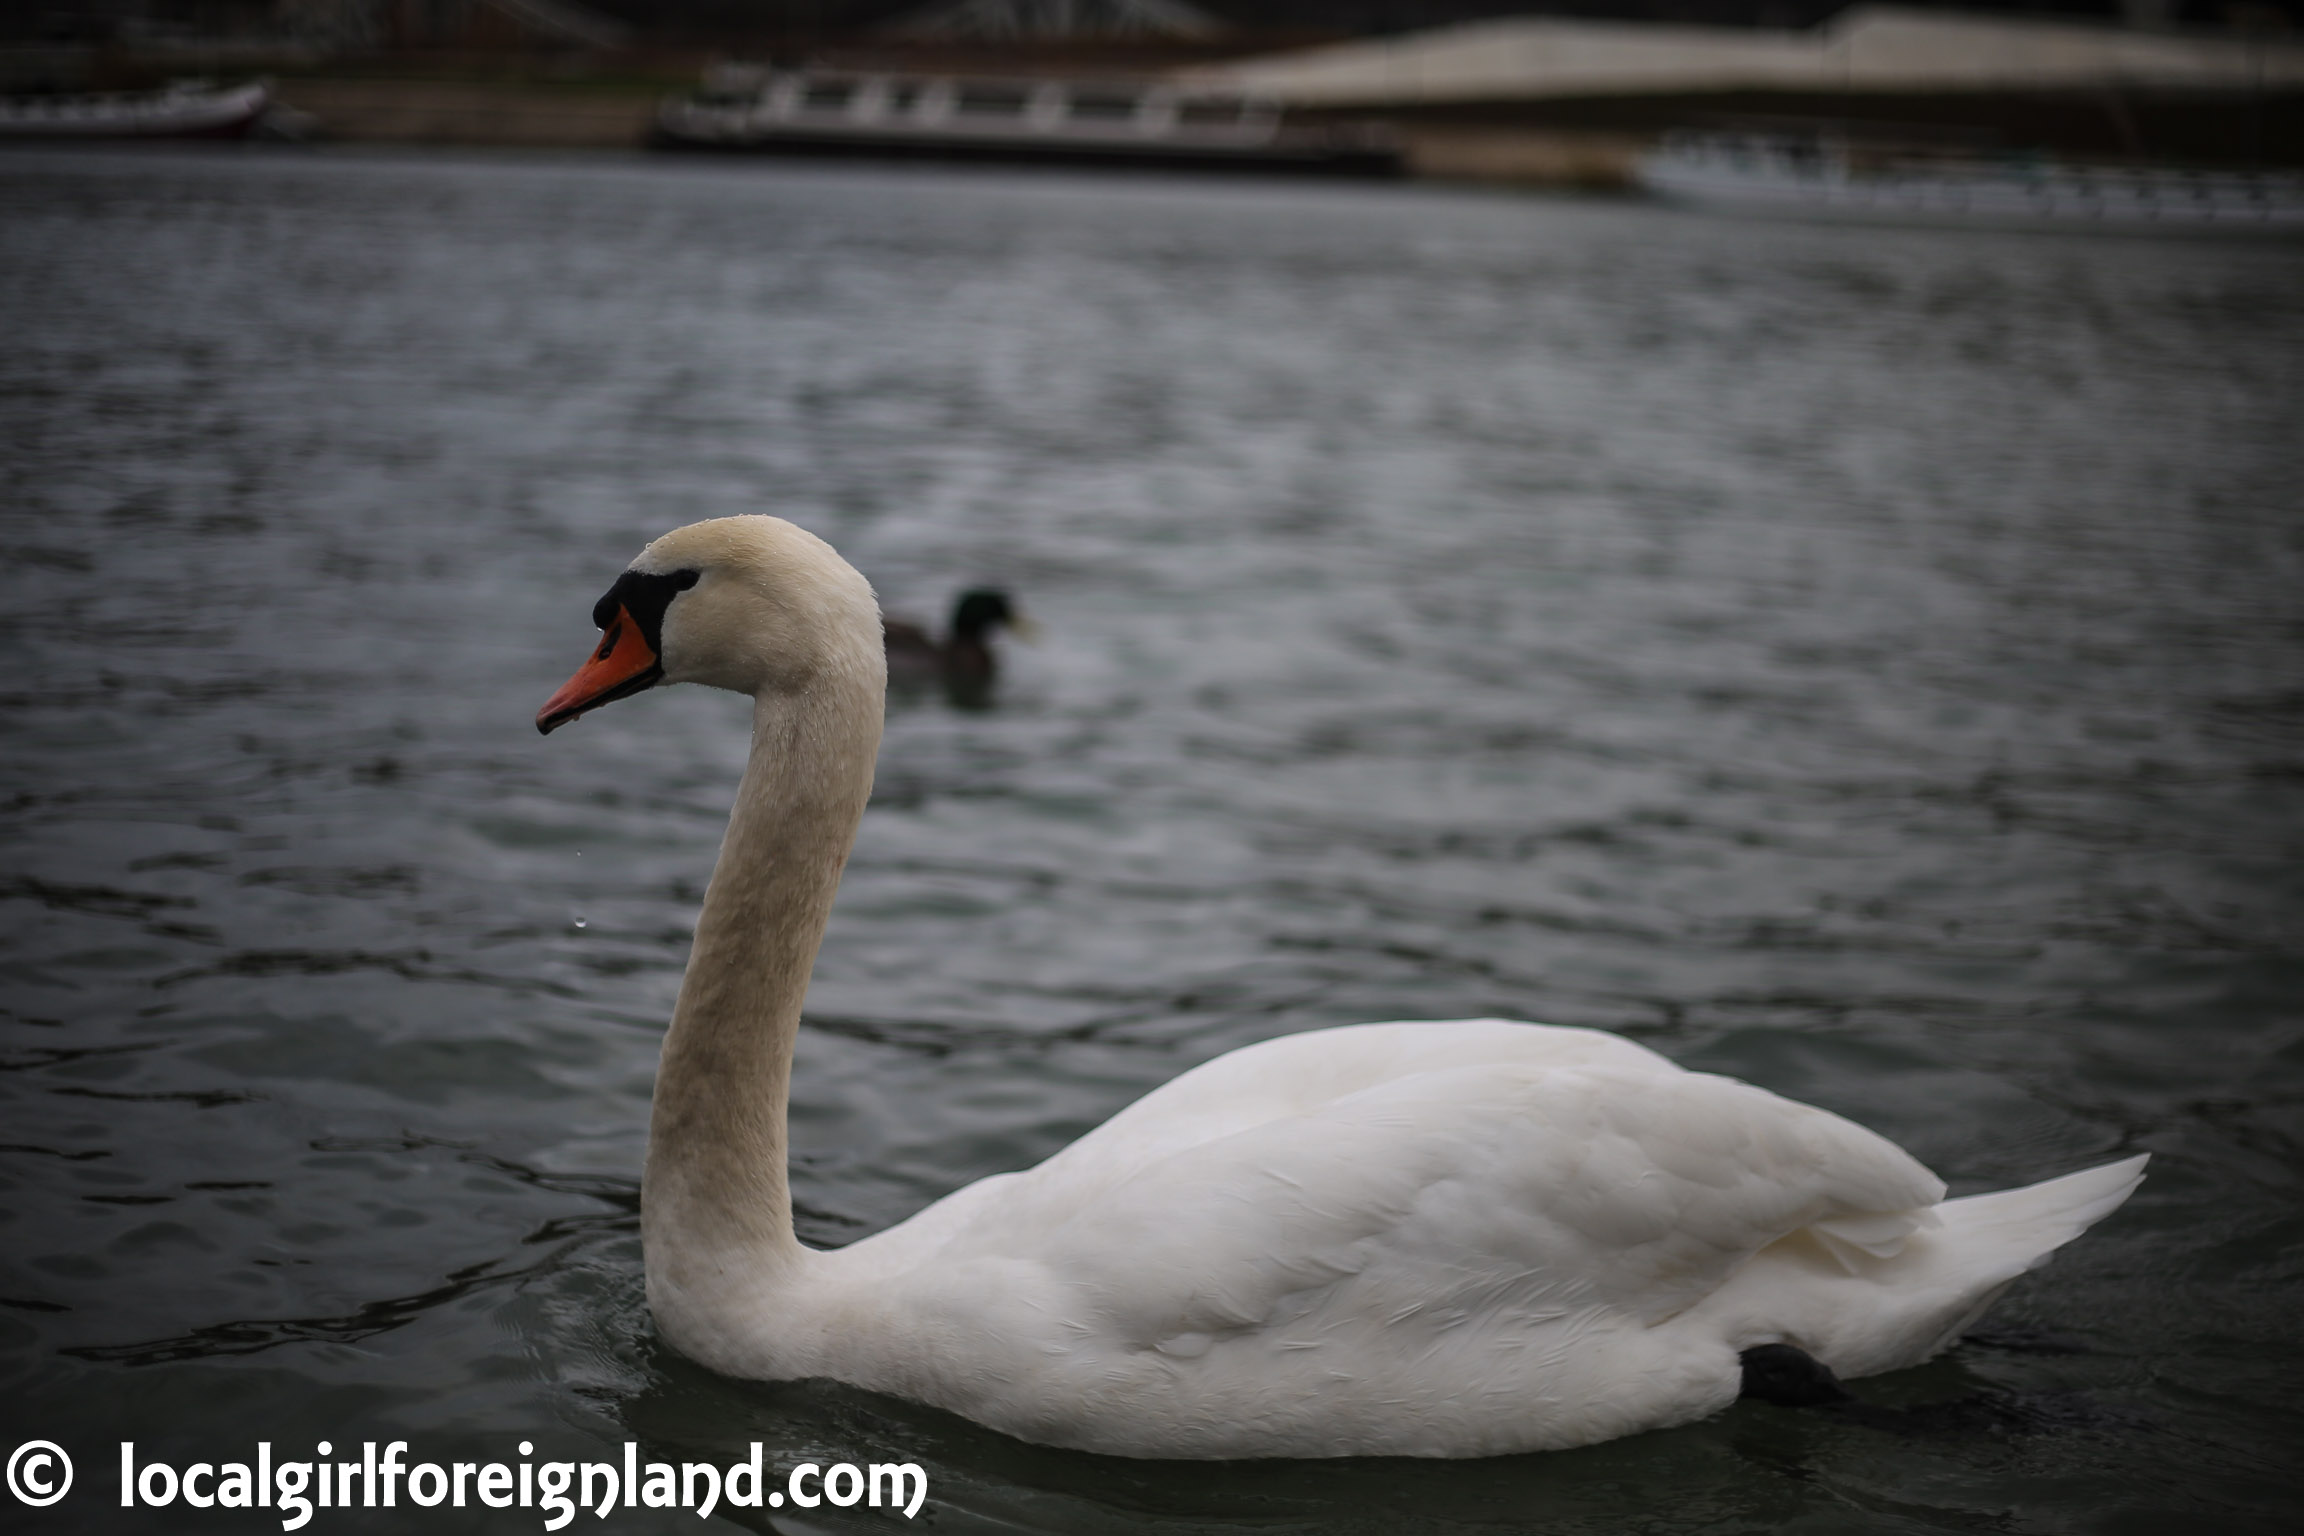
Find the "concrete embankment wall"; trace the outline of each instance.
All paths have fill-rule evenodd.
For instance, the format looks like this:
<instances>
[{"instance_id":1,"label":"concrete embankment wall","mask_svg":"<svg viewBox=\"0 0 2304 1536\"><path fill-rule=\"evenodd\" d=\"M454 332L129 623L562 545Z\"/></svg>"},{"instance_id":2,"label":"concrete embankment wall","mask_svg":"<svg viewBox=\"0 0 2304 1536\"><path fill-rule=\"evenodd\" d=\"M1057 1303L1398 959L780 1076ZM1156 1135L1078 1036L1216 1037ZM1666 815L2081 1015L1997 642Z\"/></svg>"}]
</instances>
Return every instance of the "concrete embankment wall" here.
<instances>
[{"instance_id":1,"label":"concrete embankment wall","mask_svg":"<svg viewBox=\"0 0 2304 1536\"><path fill-rule=\"evenodd\" d=\"M317 136L328 141L449 145L590 148L639 146L646 138L659 94L506 83L307 77L279 81L278 95L283 104L314 117Z\"/></svg>"},{"instance_id":2,"label":"concrete embankment wall","mask_svg":"<svg viewBox=\"0 0 2304 1536\"><path fill-rule=\"evenodd\" d=\"M1654 134L1548 130L1459 124L1396 124L1409 173L1416 178L1596 190L1625 188L1632 184L1636 161L1654 142Z\"/></svg>"},{"instance_id":3,"label":"concrete embankment wall","mask_svg":"<svg viewBox=\"0 0 2304 1536\"><path fill-rule=\"evenodd\" d=\"M1639 151L1673 130L1827 131L1874 144L1919 145L1975 154L2039 153L2082 161L2125 161L2207 165L2304 167L2304 90L2260 96L2077 91L2057 93L1733 93L1446 104L1397 108L1382 115L1403 142L1413 174L1427 177L1603 187L1628 174Z\"/></svg>"}]
</instances>

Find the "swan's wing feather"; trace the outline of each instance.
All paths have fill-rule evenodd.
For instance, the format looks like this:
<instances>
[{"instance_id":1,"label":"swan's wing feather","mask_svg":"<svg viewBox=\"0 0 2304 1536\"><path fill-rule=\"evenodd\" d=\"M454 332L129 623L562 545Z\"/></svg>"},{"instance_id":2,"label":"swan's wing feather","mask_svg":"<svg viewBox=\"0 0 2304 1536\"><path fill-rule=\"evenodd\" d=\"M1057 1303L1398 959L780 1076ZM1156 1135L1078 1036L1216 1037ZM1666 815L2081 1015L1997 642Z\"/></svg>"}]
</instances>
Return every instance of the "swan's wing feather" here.
<instances>
[{"instance_id":1,"label":"swan's wing feather","mask_svg":"<svg viewBox=\"0 0 2304 1536\"><path fill-rule=\"evenodd\" d=\"M1654 1323L1692 1306L1765 1244L1818 1221L1915 1210L1941 1199L1942 1185L1894 1145L1841 1119L1728 1079L1675 1071L1517 1064L1446 1068L1400 1078L1170 1154L1075 1205L1065 1199L1059 1159L1010 1186L1021 1207L980 1210L968 1245L1023 1241L1049 1276L1137 1348L1157 1348L1282 1324L1318 1328L1321 1308L1350 1288L1349 1316L1478 1317L1490 1326L1598 1307ZM1011 1223L1004 1215L1050 1217L1072 1204L1060 1221Z\"/></svg>"},{"instance_id":2,"label":"swan's wing feather","mask_svg":"<svg viewBox=\"0 0 2304 1536\"><path fill-rule=\"evenodd\" d=\"M1361 1024L1283 1035L1231 1051L1171 1079L1044 1163L1045 1188L1084 1199L1170 1156L1266 1123L1301 1116L1359 1093L1431 1072L1470 1068L1561 1068L1605 1066L1621 1071L1680 1075L1675 1063L1631 1041L1604 1031L1493 1019Z\"/></svg>"}]
</instances>

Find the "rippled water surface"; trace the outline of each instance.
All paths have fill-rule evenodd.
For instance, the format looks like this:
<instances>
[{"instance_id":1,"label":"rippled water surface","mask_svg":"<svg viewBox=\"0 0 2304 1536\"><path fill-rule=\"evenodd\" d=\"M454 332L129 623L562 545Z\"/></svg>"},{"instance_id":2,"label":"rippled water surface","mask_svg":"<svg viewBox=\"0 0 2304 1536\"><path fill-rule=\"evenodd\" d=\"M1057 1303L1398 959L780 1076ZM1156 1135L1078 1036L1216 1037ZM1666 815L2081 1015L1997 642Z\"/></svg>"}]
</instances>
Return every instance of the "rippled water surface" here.
<instances>
[{"instance_id":1,"label":"rippled water surface","mask_svg":"<svg viewBox=\"0 0 2304 1536\"><path fill-rule=\"evenodd\" d=\"M9 1444L38 1433L73 1447L98 1521L119 1438L180 1463L276 1441L411 1439L428 1459L642 1442L667 1453L921 1462L940 1531L2286 1531L2299 1506L2304 1038L2304 260L2281 246L1715 223L1654 209L1441 192L602 161L19 154L0 159L0 634L0 897L0 1324ZM1867 1389L1884 1403L1955 1405L1902 1435L1758 1407L1581 1452L1485 1462L1163 1466L1043 1451L866 1393L720 1381L657 1344L643 1306L636 1187L654 1055L747 740L737 699L671 689L540 742L530 718L591 644L590 603L647 537L699 516L784 513L838 543L897 613L933 620L966 584L1006 585L1042 625L987 711L902 699L814 985L795 1086L796 1192L811 1242L845 1243L978 1176L1031 1163L1179 1070L1238 1044L1334 1022L1494 1013L1601 1026L1872 1124L1970 1192L2150 1150L2153 1178L2128 1207L2019 1286L1952 1356ZM891 1529L829 1508L783 1529Z\"/></svg>"}]
</instances>

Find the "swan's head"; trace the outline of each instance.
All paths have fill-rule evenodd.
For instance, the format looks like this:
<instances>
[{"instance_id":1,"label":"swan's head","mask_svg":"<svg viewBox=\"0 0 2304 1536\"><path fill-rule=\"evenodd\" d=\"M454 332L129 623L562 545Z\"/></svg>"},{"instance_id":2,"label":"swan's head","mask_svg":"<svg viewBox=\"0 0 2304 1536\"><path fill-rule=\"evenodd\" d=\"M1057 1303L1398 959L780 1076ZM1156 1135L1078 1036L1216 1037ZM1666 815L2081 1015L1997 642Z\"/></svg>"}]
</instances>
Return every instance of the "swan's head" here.
<instances>
[{"instance_id":1,"label":"swan's head","mask_svg":"<svg viewBox=\"0 0 2304 1536\"><path fill-rule=\"evenodd\" d=\"M803 693L828 676L875 684L885 671L881 621L876 600L867 582L823 540L777 517L754 515L716 519L679 528L648 545L594 606L593 620L603 633L594 654L537 714L538 730L547 733L592 709L663 683L695 682L748 694Z\"/></svg>"}]
</instances>

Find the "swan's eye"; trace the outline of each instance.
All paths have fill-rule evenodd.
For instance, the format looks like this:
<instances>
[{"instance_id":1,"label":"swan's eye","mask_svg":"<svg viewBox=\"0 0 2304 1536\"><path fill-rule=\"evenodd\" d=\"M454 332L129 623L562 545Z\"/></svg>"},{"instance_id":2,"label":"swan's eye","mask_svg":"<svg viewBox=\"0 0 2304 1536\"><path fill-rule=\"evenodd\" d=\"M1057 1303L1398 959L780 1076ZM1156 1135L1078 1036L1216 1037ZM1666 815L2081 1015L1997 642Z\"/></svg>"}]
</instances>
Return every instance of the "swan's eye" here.
<instances>
[{"instance_id":1,"label":"swan's eye","mask_svg":"<svg viewBox=\"0 0 2304 1536\"><path fill-rule=\"evenodd\" d=\"M693 569L664 573L625 572L594 606L593 619L596 627L606 631L615 621L619 608L630 615L653 654L662 655L661 631L665 612L676 595L697 585L701 574Z\"/></svg>"}]
</instances>

